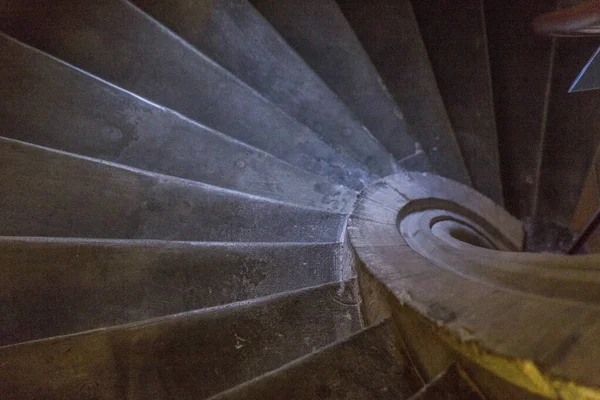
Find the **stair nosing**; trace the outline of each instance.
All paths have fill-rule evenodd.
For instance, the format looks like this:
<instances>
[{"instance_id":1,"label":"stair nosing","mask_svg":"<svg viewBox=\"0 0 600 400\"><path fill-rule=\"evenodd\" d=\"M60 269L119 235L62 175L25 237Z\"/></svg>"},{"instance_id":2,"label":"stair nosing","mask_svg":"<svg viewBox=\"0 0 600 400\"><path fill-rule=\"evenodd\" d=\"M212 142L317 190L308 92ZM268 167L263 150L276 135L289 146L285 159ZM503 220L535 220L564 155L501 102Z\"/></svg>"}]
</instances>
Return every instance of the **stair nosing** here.
<instances>
[{"instance_id":1,"label":"stair nosing","mask_svg":"<svg viewBox=\"0 0 600 400\"><path fill-rule=\"evenodd\" d=\"M226 188L202 182L154 172L133 167L109 161L52 148L2 136L0 135L0 143L5 142L35 149L36 150L57 154L61 156L92 163L98 165L102 165L155 179L164 182L170 182L178 184L180 186L201 188L208 191L242 197L247 199L271 204L284 206L289 208L310 211L332 215L347 216L348 212L334 212L312 207L295 204L280 200L270 198ZM352 189L345 187L349 190L353 190Z\"/></svg>"}]
</instances>

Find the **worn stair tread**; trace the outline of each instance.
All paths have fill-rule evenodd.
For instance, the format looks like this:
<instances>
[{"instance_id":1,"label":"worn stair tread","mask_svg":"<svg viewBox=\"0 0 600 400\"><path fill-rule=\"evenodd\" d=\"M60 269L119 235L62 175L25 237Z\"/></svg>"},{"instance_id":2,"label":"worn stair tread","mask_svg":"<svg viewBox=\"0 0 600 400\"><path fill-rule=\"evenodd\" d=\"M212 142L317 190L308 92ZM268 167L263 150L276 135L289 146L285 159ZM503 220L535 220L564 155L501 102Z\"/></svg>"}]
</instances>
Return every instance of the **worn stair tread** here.
<instances>
[{"instance_id":1,"label":"worn stair tread","mask_svg":"<svg viewBox=\"0 0 600 400\"><path fill-rule=\"evenodd\" d=\"M410 134L402 113L383 84L374 66L334 0L316 0L297 2L289 0L282 1L268 0L249 0L256 7L308 64L348 106L378 140L399 160L422 151ZM428 170L428 165L425 163L412 166L420 170Z\"/></svg>"},{"instance_id":2,"label":"worn stair tread","mask_svg":"<svg viewBox=\"0 0 600 400\"><path fill-rule=\"evenodd\" d=\"M338 281L343 278L340 263L341 243L241 243L179 242L148 240L94 240L88 239L0 237L0 316L0 345L4 345L126 323L265 296Z\"/></svg>"},{"instance_id":3,"label":"worn stair tread","mask_svg":"<svg viewBox=\"0 0 600 400\"><path fill-rule=\"evenodd\" d=\"M417 142L421 144L432 165L439 174L465 184L470 184L471 180L442 98L438 88L436 78L429 59L410 0L379 0L375 8L370 0L351 1L339 0L338 4L387 87L402 111L411 133Z\"/></svg>"},{"instance_id":4,"label":"worn stair tread","mask_svg":"<svg viewBox=\"0 0 600 400\"><path fill-rule=\"evenodd\" d=\"M0 33L0 95L3 100L0 104L0 115L4 121L2 135L23 141L147 170L201 182L273 199L335 212L347 212L356 196L353 191L319 176L292 166L268 154L190 120L170 110L153 104L4 35Z\"/></svg>"},{"instance_id":5,"label":"worn stair tread","mask_svg":"<svg viewBox=\"0 0 600 400\"><path fill-rule=\"evenodd\" d=\"M0 166L0 192L5 193L0 198L0 236L54 236L94 238L190 240L201 241L326 242L339 242L347 216L292 205L196 182L140 170L0 137L0 152L2 159Z\"/></svg>"},{"instance_id":6,"label":"worn stair tread","mask_svg":"<svg viewBox=\"0 0 600 400\"><path fill-rule=\"evenodd\" d=\"M485 398L479 390L474 385L462 370L455 365L452 366L435 378L409 399L412 400L485 400Z\"/></svg>"},{"instance_id":7,"label":"worn stair tread","mask_svg":"<svg viewBox=\"0 0 600 400\"><path fill-rule=\"evenodd\" d=\"M167 4L151 0L133 0L132 2L216 62L227 69L300 122L307 126L333 147L349 154L366 165L369 170L383 177L396 171L396 166L392 157L385 149L356 118L346 106L290 47L264 18L245 0L207 0L191 2L187 0L172 1Z\"/></svg>"},{"instance_id":8,"label":"worn stair tread","mask_svg":"<svg viewBox=\"0 0 600 400\"><path fill-rule=\"evenodd\" d=\"M300 399L407 399L421 387L421 383L408 360L399 348L390 321L382 324L370 327L341 342L329 346L255 379L212 397L211 400L237 399L269 399L273 398Z\"/></svg>"},{"instance_id":9,"label":"worn stair tread","mask_svg":"<svg viewBox=\"0 0 600 400\"><path fill-rule=\"evenodd\" d=\"M333 179L357 190L372 176L358 161L335 150L320 139L317 134L291 117L247 85L141 11L123 0L93 0L82 2L75 0L15 1L4 2L0 8L0 30L17 39L51 54L127 90L181 113L192 119L264 151L293 165Z\"/></svg>"},{"instance_id":10,"label":"worn stair tread","mask_svg":"<svg viewBox=\"0 0 600 400\"><path fill-rule=\"evenodd\" d=\"M439 0L420 0L411 3L417 18L420 33L427 50L440 92L450 119L455 135L475 189L489 197L499 204L503 204L503 198L492 88L483 0L466 2L447 2Z\"/></svg>"},{"instance_id":11,"label":"worn stair tread","mask_svg":"<svg viewBox=\"0 0 600 400\"><path fill-rule=\"evenodd\" d=\"M347 336L360 329L360 317L354 294L354 281L337 283L230 305L168 316L138 323L13 345L0 348L0 387L5 399L41 398L48 399L76 398L81 399L194 399L205 398L276 368L301 356Z\"/></svg>"}]
</instances>

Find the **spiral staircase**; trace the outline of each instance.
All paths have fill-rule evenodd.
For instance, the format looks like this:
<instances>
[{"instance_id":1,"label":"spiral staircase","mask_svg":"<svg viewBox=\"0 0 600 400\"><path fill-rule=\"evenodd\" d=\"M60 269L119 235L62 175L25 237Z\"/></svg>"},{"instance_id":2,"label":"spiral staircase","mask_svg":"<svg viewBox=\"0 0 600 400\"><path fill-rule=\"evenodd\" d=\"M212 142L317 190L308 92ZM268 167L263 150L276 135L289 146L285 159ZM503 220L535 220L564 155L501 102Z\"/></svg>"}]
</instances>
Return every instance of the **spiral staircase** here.
<instances>
[{"instance_id":1,"label":"spiral staircase","mask_svg":"<svg viewBox=\"0 0 600 400\"><path fill-rule=\"evenodd\" d=\"M531 33L532 17L556 8L555 2L484 2L284 0L52 0L5 0L0 3L0 161L0 399L600 399L600 285L600 256L529 253L522 250L562 250L599 140L598 92L568 95L565 89L598 42L593 39L552 39Z\"/></svg>"}]
</instances>

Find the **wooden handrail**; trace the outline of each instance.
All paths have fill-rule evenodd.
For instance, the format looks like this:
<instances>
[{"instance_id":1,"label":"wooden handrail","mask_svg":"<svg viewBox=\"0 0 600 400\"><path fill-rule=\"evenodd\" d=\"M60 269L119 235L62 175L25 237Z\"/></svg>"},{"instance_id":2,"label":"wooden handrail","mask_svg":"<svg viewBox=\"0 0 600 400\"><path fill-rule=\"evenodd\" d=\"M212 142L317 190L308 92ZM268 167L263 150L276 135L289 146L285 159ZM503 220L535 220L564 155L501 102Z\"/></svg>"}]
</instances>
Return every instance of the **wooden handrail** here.
<instances>
[{"instance_id":1,"label":"wooden handrail","mask_svg":"<svg viewBox=\"0 0 600 400\"><path fill-rule=\"evenodd\" d=\"M552 36L591 36L600 35L600 0L587 0L575 6L543 14L539 16L534 20L533 25L534 29L537 33Z\"/></svg>"}]
</instances>

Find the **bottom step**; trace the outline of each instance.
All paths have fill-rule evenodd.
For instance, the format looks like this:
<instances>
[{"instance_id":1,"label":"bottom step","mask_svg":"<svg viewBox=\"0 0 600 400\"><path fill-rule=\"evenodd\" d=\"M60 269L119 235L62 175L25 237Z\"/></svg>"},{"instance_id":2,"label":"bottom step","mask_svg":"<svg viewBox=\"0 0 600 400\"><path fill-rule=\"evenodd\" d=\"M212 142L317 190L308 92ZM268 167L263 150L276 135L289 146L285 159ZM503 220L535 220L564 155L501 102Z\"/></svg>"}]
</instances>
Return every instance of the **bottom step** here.
<instances>
[{"instance_id":1,"label":"bottom step","mask_svg":"<svg viewBox=\"0 0 600 400\"><path fill-rule=\"evenodd\" d=\"M200 309L312 287L340 280L339 245L314 243L242 243L180 242L140 240L107 240L0 237L0 346L86 331L98 328L136 322L158 317Z\"/></svg>"},{"instance_id":2,"label":"bottom step","mask_svg":"<svg viewBox=\"0 0 600 400\"><path fill-rule=\"evenodd\" d=\"M359 330L361 325L358 307L353 296L355 282L342 282L225 306L173 315L143 322L13 345L0 348L0 396L3 400L14 399L199 399L208 397L281 366L328 344L346 337Z\"/></svg>"},{"instance_id":3,"label":"bottom step","mask_svg":"<svg viewBox=\"0 0 600 400\"><path fill-rule=\"evenodd\" d=\"M409 399L422 385L420 379L403 353L396 345L393 332L393 326L389 321L382 324L368 328L341 342L337 343L289 364L279 369L213 397L211 400L242 399L366 399Z\"/></svg>"}]
</instances>

